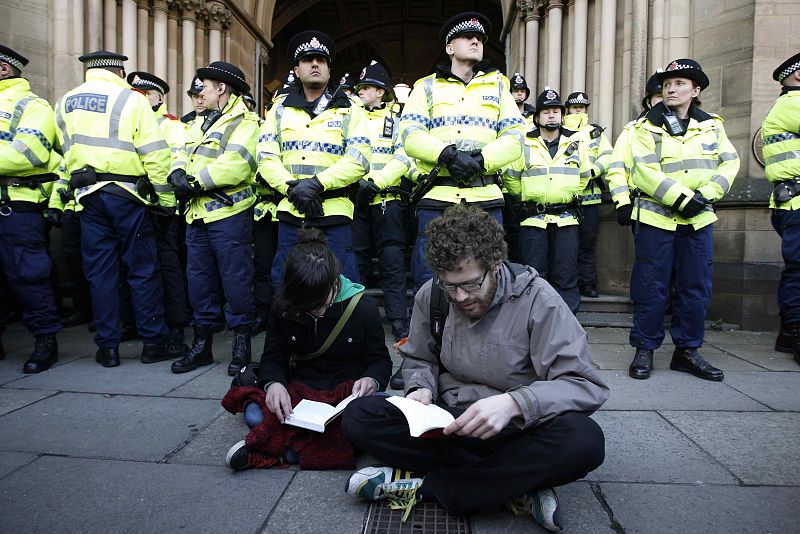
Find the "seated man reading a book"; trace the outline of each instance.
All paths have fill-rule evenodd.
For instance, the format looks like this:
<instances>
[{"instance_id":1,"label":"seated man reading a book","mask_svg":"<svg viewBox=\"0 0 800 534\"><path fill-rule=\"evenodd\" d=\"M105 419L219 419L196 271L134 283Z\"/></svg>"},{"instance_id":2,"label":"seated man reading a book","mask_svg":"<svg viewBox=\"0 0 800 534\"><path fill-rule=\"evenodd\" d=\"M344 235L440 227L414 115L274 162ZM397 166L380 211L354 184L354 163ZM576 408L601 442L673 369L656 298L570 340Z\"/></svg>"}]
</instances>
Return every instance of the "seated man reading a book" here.
<instances>
[{"instance_id":1,"label":"seated man reading a book","mask_svg":"<svg viewBox=\"0 0 800 534\"><path fill-rule=\"evenodd\" d=\"M364 287L349 280L340 274L340 264L326 244L324 235L315 227L300 231L299 242L288 254L283 285L279 289L268 318L264 349L258 372L258 387L232 387L223 400L223 407L234 413L248 411L255 405L260 408L263 421L257 421L246 438L233 446L227 454L226 464L234 470L260 468L289 463L312 469L342 469L355 467L353 447L340 431L340 418L334 418L337 404L342 410L348 397L362 397L385 389L391 373L391 363L376 303L364 294ZM303 408L310 408L304 416L292 412L304 398ZM329 405L330 413L319 415L325 407L309 401L317 401Z\"/></svg>"},{"instance_id":2,"label":"seated man reading a book","mask_svg":"<svg viewBox=\"0 0 800 534\"><path fill-rule=\"evenodd\" d=\"M392 508L405 508L406 516L417 501L436 500L454 515L469 515L505 505L517 513L531 513L537 523L553 531L562 529L561 511L553 488L578 480L602 464L604 457L604 434L589 416L607 400L609 389L592 365L586 334L557 292L530 267L507 263L502 226L480 208L460 204L450 208L429 224L426 258L437 277L422 286L415 299L408 342L402 348L406 399L440 406L456 418L442 429L413 438L405 415L406 404L392 403L380 395L352 400L343 414L342 431L354 445L391 467L366 467L352 474L345 491L364 501L389 499ZM437 320L444 329L430 327Z\"/></svg>"}]
</instances>

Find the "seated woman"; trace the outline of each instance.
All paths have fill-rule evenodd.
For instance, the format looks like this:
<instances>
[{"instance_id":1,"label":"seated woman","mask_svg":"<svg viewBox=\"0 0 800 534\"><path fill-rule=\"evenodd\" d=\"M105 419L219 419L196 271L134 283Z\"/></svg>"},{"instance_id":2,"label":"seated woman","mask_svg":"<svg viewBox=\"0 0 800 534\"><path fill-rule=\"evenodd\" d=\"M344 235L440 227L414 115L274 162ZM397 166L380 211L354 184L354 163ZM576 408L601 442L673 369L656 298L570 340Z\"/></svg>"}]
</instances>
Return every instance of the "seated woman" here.
<instances>
[{"instance_id":1,"label":"seated woman","mask_svg":"<svg viewBox=\"0 0 800 534\"><path fill-rule=\"evenodd\" d=\"M279 289L270 312L259 373L258 387L232 387L223 400L223 406L232 413L251 411L255 402L261 409L264 420L252 429L245 440L238 442L228 452L225 463L234 470L270 467L277 464L296 463L306 469L343 469L354 465L353 447L340 431L340 418L334 419L322 433L282 424L302 398L335 404L349 396L361 397L385 390L391 373L391 361L376 303L363 295L364 287L349 280L340 274L340 264L326 244L324 234L316 228L307 228L300 232L299 243L289 252L283 284ZM357 303L337 334L332 334L353 300ZM252 413L248 413L248 422L252 422Z\"/></svg>"}]
</instances>

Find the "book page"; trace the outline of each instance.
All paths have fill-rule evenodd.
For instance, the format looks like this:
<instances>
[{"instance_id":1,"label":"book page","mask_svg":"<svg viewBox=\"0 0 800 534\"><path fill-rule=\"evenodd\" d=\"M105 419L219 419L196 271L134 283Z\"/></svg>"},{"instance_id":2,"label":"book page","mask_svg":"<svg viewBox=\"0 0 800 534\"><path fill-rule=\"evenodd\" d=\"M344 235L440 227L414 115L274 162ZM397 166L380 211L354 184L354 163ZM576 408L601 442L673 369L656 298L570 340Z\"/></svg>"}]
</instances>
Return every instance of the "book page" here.
<instances>
[{"instance_id":1,"label":"book page","mask_svg":"<svg viewBox=\"0 0 800 534\"><path fill-rule=\"evenodd\" d=\"M320 402L303 399L295 406L292 412L286 420L285 424L296 426L319 432L324 432L327 424L344 410L348 403L354 399L352 394L335 406Z\"/></svg>"},{"instance_id":2,"label":"book page","mask_svg":"<svg viewBox=\"0 0 800 534\"><path fill-rule=\"evenodd\" d=\"M418 437L428 430L445 427L454 421L454 417L448 412L435 404L426 405L414 400L403 397L394 396L385 399L401 410L408 421L410 433L411 437Z\"/></svg>"}]
</instances>

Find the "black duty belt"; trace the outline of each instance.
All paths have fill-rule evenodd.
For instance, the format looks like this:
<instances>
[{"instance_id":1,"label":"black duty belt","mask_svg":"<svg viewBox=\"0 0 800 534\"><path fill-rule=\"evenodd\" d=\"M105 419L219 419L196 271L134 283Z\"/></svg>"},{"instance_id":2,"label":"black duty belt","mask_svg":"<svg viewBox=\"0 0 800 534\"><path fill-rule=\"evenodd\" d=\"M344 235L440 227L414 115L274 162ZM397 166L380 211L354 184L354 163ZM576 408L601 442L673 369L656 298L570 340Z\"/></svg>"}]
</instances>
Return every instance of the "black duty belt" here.
<instances>
[{"instance_id":1,"label":"black duty belt","mask_svg":"<svg viewBox=\"0 0 800 534\"><path fill-rule=\"evenodd\" d=\"M136 183L137 181L146 176L141 176L125 175L110 173L96 173L97 180L98 182L105 181L112 181L132 183Z\"/></svg>"},{"instance_id":2,"label":"black duty belt","mask_svg":"<svg viewBox=\"0 0 800 534\"><path fill-rule=\"evenodd\" d=\"M0 202L0 216L8 217L13 212L17 212L21 213L26 212L35 212L42 213L47 206L47 202L38 203L22 201L14 201L9 200Z\"/></svg>"},{"instance_id":3,"label":"black duty belt","mask_svg":"<svg viewBox=\"0 0 800 534\"><path fill-rule=\"evenodd\" d=\"M25 187L36 188L39 184L57 181L58 177L55 173L47 173L45 174L20 177L4 176L0 176L0 185L15 187Z\"/></svg>"},{"instance_id":4,"label":"black duty belt","mask_svg":"<svg viewBox=\"0 0 800 534\"><path fill-rule=\"evenodd\" d=\"M579 211L579 205L576 203L554 204L546 204L531 202L520 202L518 209L519 211L528 217L536 215L560 215L569 211Z\"/></svg>"},{"instance_id":5,"label":"black duty belt","mask_svg":"<svg viewBox=\"0 0 800 534\"><path fill-rule=\"evenodd\" d=\"M451 177L439 177L436 179L435 186L446 186L462 188L471 188L487 186L493 184L497 184L498 180L497 175L484 175L475 177L469 182L460 182Z\"/></svg>"}]
</instances>

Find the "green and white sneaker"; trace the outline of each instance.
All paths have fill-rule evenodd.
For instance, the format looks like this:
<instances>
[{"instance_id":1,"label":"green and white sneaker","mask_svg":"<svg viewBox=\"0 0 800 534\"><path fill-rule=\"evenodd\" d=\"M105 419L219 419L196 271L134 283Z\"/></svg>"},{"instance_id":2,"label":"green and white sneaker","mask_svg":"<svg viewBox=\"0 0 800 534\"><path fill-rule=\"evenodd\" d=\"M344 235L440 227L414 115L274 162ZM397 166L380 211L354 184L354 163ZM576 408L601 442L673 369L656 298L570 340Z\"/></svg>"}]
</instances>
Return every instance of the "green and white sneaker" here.
<instances>
[{"instance_id":1,"label":"green and white sneaker","mask_svg":"<svg viewBox=\"0 0 800 534\"><path fill-rule=\"evenodd\" d=\"M402 522L406 521L413 507L417 503L416 492L423 482L423 478L413 476L411 472L387 467L365 467L352 474L347 483L345 489L346 493L363 501L376 501L385 499L389 501L389 507L394 510L404 510Z\"/></svg>"},{"instance_id":2,"label":"green and white sneaker","mask_svg":"<svg viewBox=\"0 0 800 534\"><path fill-rule=\"evenodd\" d=\"M553 488L538 491L531 494L526 494L506 504L506 508L516 515L524 515L528 514L532 515L536 523L546 529L553 532L560 532L563 528L563 522L559 502L557 495Z\"/></svg>"}]
</instances>

